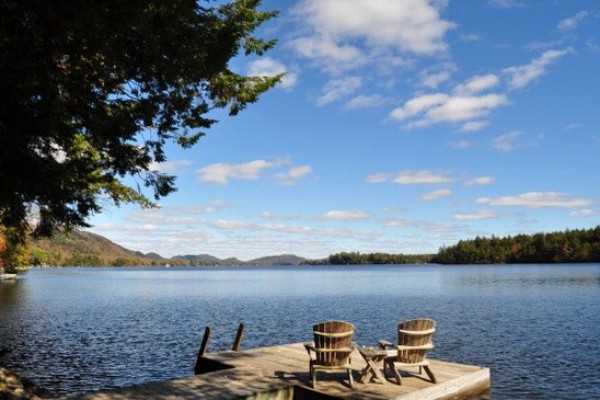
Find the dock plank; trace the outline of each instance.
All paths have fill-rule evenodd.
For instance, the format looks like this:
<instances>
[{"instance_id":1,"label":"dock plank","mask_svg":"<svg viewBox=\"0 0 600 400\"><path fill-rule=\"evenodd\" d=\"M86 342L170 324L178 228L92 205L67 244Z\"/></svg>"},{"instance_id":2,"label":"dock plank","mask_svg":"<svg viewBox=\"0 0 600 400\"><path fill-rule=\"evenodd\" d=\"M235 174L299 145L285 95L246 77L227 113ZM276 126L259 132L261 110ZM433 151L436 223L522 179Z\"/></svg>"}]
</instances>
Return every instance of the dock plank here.
<instances>
[{"instance_id":1,"label":"dock plank","mask_svg":"<svg viewBox=\"0 0 600 400\"><path fill-rule=\"evenodd\" d=\"M203 359L213 368L220 366L229 368L189 377L149 383L116 390L67 397L66 399L97 400L153 399L162 400L187 400L198 399L215 400L236 398L241 399L295 399L294 390L309 390L308 356L301 343L290 344L239 351L232 351L205 354ZM396 384L390 375L387 384L373 383L355 383L354 388L349 388L346 373L320 373L316 391L334 398L351 400L358 399L383 400L445 400L471 398L476 395L490 390L490 373L488 368L461 364L438 360L430 360L430 367L438 379L435 385L426 378L418 375L407 375L402 386ZM352 355L352 362L356 369L354 375L357 381L361 370L366 364L356 350ZM276 395L265 395L265 393L276 393Z\"/></svg>"}]
</instances>

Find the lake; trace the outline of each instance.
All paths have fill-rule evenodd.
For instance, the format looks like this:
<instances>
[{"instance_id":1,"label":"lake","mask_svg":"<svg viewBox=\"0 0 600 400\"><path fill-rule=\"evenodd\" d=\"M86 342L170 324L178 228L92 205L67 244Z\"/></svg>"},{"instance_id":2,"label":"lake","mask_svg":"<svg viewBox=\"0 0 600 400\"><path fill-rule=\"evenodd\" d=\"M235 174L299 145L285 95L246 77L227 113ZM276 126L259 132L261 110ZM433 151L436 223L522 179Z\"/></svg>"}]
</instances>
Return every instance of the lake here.
<instances>
[{"instance_id":1,"label":"lake","mask_svg":"<svg viewBox=\"0 0 600 400\"><path fill-rule=\"evenodd\" d=\"M357 326L356 342L375 345L378 339L394 340L397 322L416 317L427 317L436 320L438 326L431 358L490 367L492 376L492 399L600 399L600 264L569 265L413 266L409 265L167 268L87 268L33 269L16 281L0 283L0 365L22 372L55 395L126 386L149 381L191 375L205 326L214 328L208 351L221 351L231 348L239 322L247 327L241 349L312 340L312 323L330 319L348 320Z\"/></svg>"}]
</instances>

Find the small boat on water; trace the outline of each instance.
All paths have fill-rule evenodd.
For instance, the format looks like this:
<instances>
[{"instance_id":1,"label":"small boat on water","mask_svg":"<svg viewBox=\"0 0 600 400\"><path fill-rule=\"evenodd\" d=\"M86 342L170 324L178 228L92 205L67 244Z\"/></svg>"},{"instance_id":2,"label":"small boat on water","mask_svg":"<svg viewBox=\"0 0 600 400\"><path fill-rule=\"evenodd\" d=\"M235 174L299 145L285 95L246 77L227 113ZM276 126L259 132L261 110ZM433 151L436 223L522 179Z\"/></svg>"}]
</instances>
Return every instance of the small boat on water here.
<instances>
[{"instance_id":1,"label":"small boat on water","mask_svg":"<svg viewBox=\"0 0 600 400\"><path fill-rule=\"evenodd\" d=\"M2 273L1 275L0 273L0 281L11 280L16 280L17 278L17 274Z\"/></svg>"}]
</instances>

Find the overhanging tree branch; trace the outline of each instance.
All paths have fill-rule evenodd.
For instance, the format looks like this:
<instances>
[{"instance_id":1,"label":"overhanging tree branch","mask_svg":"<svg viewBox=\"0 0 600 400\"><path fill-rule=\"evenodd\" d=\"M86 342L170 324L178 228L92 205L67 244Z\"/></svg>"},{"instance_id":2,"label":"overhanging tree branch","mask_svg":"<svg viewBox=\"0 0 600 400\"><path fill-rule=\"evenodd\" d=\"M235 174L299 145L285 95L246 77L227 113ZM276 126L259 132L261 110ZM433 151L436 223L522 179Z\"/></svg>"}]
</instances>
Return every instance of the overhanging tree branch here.
<instances>
[{"instance_id":1,"label":"overhanging tree branch","mask_svg":"<svg viewBox=\"0 0 600 400\"><path fill-rule=\"evenodd\" d=\"M144 193L123 183L123 178L134 177L151 191L153 199L157 200L175 190L175 178L150 169L153 163L166 161L164 146L171 141L185 148L193 146L216 121L209 113L216 108L226 109L233 117L280 80L282 76L256 77L239 75L228 69L229 60L239 55L260 55L274 46L275 42L254 37L253 32L264 22L274 17L277 13L259 11L259 0L236 0L221 4L197 0L149 1L13 1L0 2L0 224L22 233L27 230L28 210L34 205L39 212L38 232L46 234L58 226L74 227L86 225L86 218L101 210L99 199L107 196L116 204L131 202L146 206L154 204Z\"/></svg>"}]
</instances>

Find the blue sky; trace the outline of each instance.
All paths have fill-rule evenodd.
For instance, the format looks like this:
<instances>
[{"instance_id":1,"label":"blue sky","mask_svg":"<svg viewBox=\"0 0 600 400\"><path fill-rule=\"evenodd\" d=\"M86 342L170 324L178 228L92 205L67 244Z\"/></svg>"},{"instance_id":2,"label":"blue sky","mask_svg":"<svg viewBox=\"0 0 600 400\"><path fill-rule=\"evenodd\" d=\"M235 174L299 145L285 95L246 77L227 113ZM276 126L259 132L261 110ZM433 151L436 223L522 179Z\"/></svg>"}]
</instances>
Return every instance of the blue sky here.
<instances>
[{"instance_id":1,"label":"blue sky","mask_svg":"<svg viewBox=\"0 0 600 400\"><path fill-rule=\"evenodd\" d=\"M235 257L244 260L283 253L318 259L342 251L402 253L433 253L443 246L479 236L500 236L594 227L600 223L600 74L600 2L593 0L319 0L264 1L263 9L280 9L280 15L260 28L259 37L280 39L276 48L261 58L236 58L230 68L245 74L266 75L287 72L281 84L234 118L214 114L219 121L191 151L168 147L168 162L154 167L178 175L178 191L162 201L160 209L142 210L135 206L116 207L106 204L104 212L91 218L92 230L130 249L170 256L181 254L211 254L220 258Z\"/></svg>"}]
</instances>

